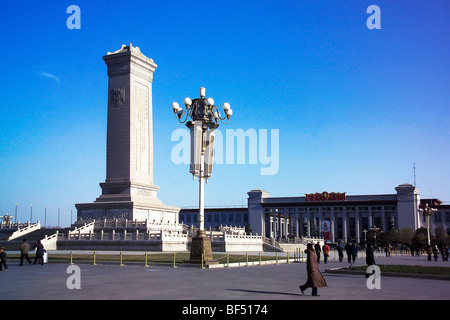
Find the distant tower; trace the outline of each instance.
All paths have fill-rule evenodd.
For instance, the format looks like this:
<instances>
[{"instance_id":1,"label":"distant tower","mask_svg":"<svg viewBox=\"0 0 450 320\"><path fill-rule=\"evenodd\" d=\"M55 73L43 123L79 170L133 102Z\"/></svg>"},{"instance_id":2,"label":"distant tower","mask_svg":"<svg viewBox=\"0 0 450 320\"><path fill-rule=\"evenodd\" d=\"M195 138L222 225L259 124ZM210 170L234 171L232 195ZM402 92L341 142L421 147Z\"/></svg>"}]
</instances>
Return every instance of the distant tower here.
<instances>
[{"instance_id":1,"label":"distant tower","mask_svg":"<svg viewBox=\"0 0 450 320\"><path fill-rule=\"evenodd\" d=\"M394 189L397 191L397 204L398 226L399 229L404 229L409 228L414 231L421 227L423 222L422 222L419 210L420 200L419 190L414 186L410 184L406 183L398 186Z\"/></svg>"},{"instance_id":2,"label":"distant tower","mask_svg":"<svg viewBox=\"0 0 450 320\"><path fill-rule=\"evenodd\" d=\"M153 147L152 90L153 74L157 66L153 60L143 55L138 47L122 45L120 50L107 54L103 58L107 66L108 82L107 148L106 163L106 177L105 182L101 183L102 193L94 203L82 204L76 204L78 220L103 219L113 219L146 220L158 222L178 222L178 216L179 208L165 206L157 197L158 188L153 182Z\"/></svg>"}]
</instances>

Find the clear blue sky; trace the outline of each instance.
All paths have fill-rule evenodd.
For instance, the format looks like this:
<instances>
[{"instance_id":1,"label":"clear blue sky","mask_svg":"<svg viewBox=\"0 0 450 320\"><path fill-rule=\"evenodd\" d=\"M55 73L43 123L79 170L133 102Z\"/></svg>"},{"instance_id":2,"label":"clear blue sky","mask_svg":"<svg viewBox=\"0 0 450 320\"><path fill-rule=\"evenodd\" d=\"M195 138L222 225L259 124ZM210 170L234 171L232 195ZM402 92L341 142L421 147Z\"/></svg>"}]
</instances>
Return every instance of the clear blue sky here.
<instances>
[{"instance_id":1,"label":"clear blue sky","mask_svg":"<svg viewBox=\"0 0 450 320\"><path fill-rule=\"evenodd\" d=\"M302 1L85 1L5 1L0 11L1 58L2 64L0 118L0 214L13 213L17 202L20 221L28 220L33 204L33 220L44 220L44 207L47 206L47 225L57 225L58 206L61 211L61 225L69 226L71 208L76 216L75 203L91 202L102 193L98 184L105 179L106 145L107 73L102 56L130 42L158 64L153 83L154 152L154 183L160 187L158 196L165 204L184 207L198 205L198 183L192 181L187 165L175 165L171 159L171 152L177 142L171 141L172 131L183 127L173 116L170 106L173 101L181 103L186 96L197 98L199 87L204 86L208 97L213 97L217 105L229 101L234 111L232 121L219 129L279 129L279 172L275 175L260 175L261 164L219 164L214 166L214 175L206 187L206 206L246 204L248 190L261 187L274 196L294 196L323 191L357 194L392 194L400 183L413 183L413 162L417 167L417 185L423 198L435 197L450 203L450 119L449 115L450 91L450 2L446 0L416 1L412 0ZM366 25L368 5L377 4L381 10L381 30L369 30ZM73 3L81 8L81 29L68 30L66 8Z\"/></svg>"}]
</instances>

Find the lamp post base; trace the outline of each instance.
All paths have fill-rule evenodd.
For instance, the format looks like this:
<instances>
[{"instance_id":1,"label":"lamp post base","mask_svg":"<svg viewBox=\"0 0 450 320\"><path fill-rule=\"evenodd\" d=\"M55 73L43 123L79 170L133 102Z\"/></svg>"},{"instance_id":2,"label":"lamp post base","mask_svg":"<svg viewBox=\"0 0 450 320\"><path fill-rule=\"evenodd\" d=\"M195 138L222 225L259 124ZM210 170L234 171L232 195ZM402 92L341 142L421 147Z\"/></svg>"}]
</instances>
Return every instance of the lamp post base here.
<instances>
[{"instance_id":1,"label":"lamp post base","mask_svg":"<svg viewBox=\"0 0 450 320\"><path fill-rule=\"evenodd\" d=\"M207 265L212 264L216 264L219 262L212 259L212 255L211 240L206 235L205 231L199 231L197 236L192 239L190 255L190 260L184 261L186 263L199 264L203 264Z\"/></svg>"}]
</instances>

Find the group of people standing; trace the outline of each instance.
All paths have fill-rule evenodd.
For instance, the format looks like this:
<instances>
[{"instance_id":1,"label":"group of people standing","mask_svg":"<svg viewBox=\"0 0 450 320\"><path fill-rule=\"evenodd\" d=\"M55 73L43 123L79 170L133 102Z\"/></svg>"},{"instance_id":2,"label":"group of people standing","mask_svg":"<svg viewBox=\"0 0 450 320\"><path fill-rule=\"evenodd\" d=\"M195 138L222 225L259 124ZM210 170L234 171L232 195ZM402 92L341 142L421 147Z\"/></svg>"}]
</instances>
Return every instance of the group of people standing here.
<instances>
[{"instance_id":1,"label":"group of people standing","mask_svg":"<svg viewBox=\"0 0 450 320\"><path fill-rule=\"evenodd\" d=\"M339 262L342 262L344 258L344 251L346 252L347 256L348 263L355 263L355 261L358 255L358 248L355 243L349 244L351 243L347 243L344 248L344 246L340 243L336 246L336 249L338 253ZM326 242L325 243L323 247L325 247L325 245L328 249L325 262L326 264L329 254L329 248ZM318 242L315 246L315 247L319 246L320 249L320 246ZM324 256L325 254L325 248L324 250ZM320 255L319 253L319 257L320 259Z\"/></svg>"},{"instance_id":2,"label":"group of people standing","mask_svg":"<svg viewBox=\"0 0 450 320\"><path fill-rule=\"evenodd\" d=\"M43 245L39 239L32 247L24 238L20 248L21 253L20 257L20 261L19 266L23 266L24 259L28 262L30 266L38 263L42 265L44 264L44 254L46 251ZM3 271L3 266L5 269L5 271L8 271L7 260L7 255L4 247L0 247L0 271ZM34 264L29 257L29 250L36 250L36 252Z\"/></svg>"}]
</instances>

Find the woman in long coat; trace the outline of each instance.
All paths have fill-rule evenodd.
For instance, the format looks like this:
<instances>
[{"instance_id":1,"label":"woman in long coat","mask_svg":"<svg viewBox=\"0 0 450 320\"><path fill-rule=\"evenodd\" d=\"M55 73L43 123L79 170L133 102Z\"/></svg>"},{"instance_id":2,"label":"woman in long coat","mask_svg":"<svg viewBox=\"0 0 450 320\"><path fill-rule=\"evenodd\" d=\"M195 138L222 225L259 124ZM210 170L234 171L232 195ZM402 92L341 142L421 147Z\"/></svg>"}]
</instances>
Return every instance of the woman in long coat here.
<instances>
[{"instance_id":1,"label":"woman in long coat","mask_svg":"<svg viewBox=\"0 0 450 320\"><path fill-rule=\"evenodd\" d=\"M323 276L318 268L317 258L314 252L313 245L308 243L306 251L307 255L307 280L305 284L299 286L299 287L303 295L306 289L310 287L312 288L312 296L318 296L317 291L318 287L323 287L328 286Z\"/></svg>"}]
</instances>

